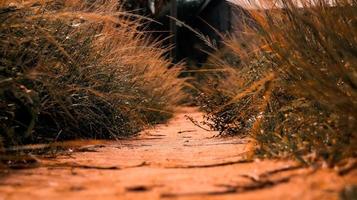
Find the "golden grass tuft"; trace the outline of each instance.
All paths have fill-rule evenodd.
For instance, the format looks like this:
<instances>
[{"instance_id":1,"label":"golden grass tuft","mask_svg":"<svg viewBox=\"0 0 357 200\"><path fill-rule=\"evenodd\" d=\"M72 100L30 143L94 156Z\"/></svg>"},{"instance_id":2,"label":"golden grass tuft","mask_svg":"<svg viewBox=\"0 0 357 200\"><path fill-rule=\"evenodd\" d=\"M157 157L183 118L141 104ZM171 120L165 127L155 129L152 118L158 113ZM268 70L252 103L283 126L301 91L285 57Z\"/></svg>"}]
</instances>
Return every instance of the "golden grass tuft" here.
<instances>
[{"instance_id":1,"label":"golden grass tuft","mask_svg":"<svg viewBox=\"0 0 357 200\"><path fill-rule=\"evenodd\" d=\"M218 68L226 69L222 76L213 75L205 80L211 87L201 87L202 94L199 100L201 106L207 113L207 123L214 129L219 130L222 134L248 136L253 137L257 144L255 151L257 155L268 157L287 157L292 156L304 163L310 163L323 160L333 165L344 159L356 156L357 129L356 125L357 111L357 70L357 39L357 4L353 1L329 1L325 0L309 1L300 1L282 0L279 4L265 0L258 5L270 5L269 9L260 9L250 10L252 16L256 23L254 26L248 26L234 37L226 42L228 49L239 62L233 65L226 61L232 58L224 58L216 62Z\"/></svg>"},{"instance_id":2,"label":"golden grass tuft","mask_svg":"<svg viewBox=\"0 0 357 200\"><path fill-rule=\"evenodd\" d=\"M2 0L0 6L0 133L1 143L6 146L40 142L53 142L59 140L85 138L109 138L116 139L133 135L147 126L164 121L170 117L182 97L181 86L183 81L177 78L179 71L178 67L169 69L172 63L164 58L165 50L161 49L159 43L152 43L139 28L144 19L121 10L121 4L116 1L88 1L74 0L40 1L36 0L24 1Z\"/></svg>"}]
</instances>

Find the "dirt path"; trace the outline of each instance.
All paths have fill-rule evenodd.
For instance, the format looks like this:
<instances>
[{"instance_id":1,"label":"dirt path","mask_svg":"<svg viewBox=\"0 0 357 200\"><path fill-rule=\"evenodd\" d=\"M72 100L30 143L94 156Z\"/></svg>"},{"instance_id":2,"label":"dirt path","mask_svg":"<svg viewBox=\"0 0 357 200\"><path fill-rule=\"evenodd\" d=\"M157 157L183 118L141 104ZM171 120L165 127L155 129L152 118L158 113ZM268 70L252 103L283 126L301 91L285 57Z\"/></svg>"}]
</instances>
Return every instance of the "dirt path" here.
<instances>
[{"instance_id":1,"label":"dirt path","mask_svg":"<svg viewBox=\"0 0 357 200\"><path fill-rule=\"evenodd\" d=\"M205 131L196 127L186 119L185 114L199 119L203 115L191 108L184 109L169 123L143 133L139 138L133 140L114 142L105 142L101 145L92 145L83 147L67 155L63 155L53 159L43 160L41 166L33 169L13 170L5 172L0 180L0 200L7 199L121 199L143 200L148 199L289 199L337 199L341 189L348 185L357 184L357 172L353 171L343 176L338 176L335 171L328 169L322 169L315 171L309 168L302 168L290 161L276 161L272 160L248 162L242 157L242 153L246 151L247 141L236 138L223 138L213 137L218 133Z\"/></svg>"}]
</instances>

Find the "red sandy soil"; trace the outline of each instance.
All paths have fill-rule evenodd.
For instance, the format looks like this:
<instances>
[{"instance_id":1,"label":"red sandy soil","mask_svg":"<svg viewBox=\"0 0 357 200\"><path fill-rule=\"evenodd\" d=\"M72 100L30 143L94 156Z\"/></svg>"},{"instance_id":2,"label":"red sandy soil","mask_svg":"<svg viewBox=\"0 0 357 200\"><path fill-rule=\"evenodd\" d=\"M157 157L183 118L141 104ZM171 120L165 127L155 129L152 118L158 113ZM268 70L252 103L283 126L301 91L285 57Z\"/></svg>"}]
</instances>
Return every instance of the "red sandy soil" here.
<instances>
[{"instance_id":1,"label":"red sandy soil","mask_svg":"<svg viewBox=\"0 0 357 200\"><path fill-rule=\"evenodd\" d=\"M357 170L353 170L344 175L339 175L336 170L325 168L303 168L293 161L273 160L261 160L247 161L243 156L248 147L248 139L215 137L217 132L206 131L199 128L186 119L185 114L197 119L202 119L202 114L192 108L184 108L169 123L144 132L138 137L134 139L108 142L98 142L102 144L83 146L74 150L51 159L42 158L38 167L18 170L5 170L0 177L0 200L31 199L41 200L54 199L116 199L131 199L135 200L148 199L216 199L224 200L283 199L314 199L319 200L338 199L342 190L357 184Z\"/></svg>"}]
</instances>

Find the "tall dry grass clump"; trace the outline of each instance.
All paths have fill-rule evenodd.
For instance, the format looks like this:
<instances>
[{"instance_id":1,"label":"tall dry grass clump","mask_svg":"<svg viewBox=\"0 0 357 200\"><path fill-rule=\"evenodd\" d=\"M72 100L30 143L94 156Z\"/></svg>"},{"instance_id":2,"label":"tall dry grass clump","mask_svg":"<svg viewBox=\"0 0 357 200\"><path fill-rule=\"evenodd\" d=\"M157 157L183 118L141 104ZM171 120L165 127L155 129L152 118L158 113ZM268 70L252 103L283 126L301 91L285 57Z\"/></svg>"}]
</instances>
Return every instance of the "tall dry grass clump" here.
<instances>
[{"instance_id":1,"label":"tall dry grass clump","mask_svg":"<svg viewBox=\"0 0 357 200\"><path fill-rule=\"evenodd\" d=\"M293 156L302 162L307 163L322 159L331 164L335 164L343 159L356 156L357 129L356 125L357 111L357 17L357 1L329 1L325 0L309 1L299 1L283 0L278 2L260 1L258 9L250 10L256 25L248 27L228 42L227 46L241 61L239 65L233 66L224 60L217 61L218 65L223 66L227 72L222 78L211 78L208 82L214 85L215 89L204 89L199 100L202 106L207 112L207 119L212 128L220 131L224 134L251 136L256 142L255 152L261 155L271 157L280 157ZM267 9L261 9L264 5Z\"/></svg>"},{"instance_id":2,"label":"tall dry grass clump","mask_svg":"<svg viewBox=\"0 0 357 200\"><path fill-rule=\"evenodd\" d=\"M0 5L0 134L2 146L8 146L36 142L50 142L58 140L81 138L119 138L133 135L148 125L161 122L170 116L181 96L181 80L177 79L178 71L174 69L167 69L172 64L163 57L164 52L158 44L154 44L147 39L139 27L142 21L139 17L121 11L120 3L116 1L84 1L78 0L34 1L14 1L1 0Z\"/></svg>"}]
</instances>

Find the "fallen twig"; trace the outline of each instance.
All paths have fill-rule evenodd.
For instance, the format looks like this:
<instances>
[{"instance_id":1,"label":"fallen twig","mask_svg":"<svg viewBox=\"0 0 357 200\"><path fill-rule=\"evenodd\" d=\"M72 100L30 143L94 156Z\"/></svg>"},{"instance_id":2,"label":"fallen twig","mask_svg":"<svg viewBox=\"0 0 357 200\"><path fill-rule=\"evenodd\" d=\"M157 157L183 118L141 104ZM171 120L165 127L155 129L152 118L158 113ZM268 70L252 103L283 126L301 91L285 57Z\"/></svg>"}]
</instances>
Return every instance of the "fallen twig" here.
<instances>
[{"instance_id":1,"label":"fallen twig","mask_svg":"<svg viewBox=\"0 0 357 200\"><path fill-rule=\"evenodd\" d=\"M141 167L149 165L145 162L143 162L137 165L121 167L119 166L101 166L89 165L85 165L74 163L67 163L53 164L41 165L44 167L53 168L51 169L58 168L72 168L89 169L106 170L121 170L125 169Z\"/></svg>"},{"instance_id":2,"label":"fallen twig","mask_svg":"<svg viewBox=\"0 0 357 200\"><path fill-rule=\"evenodd\" d=\"M236 164L249 163L253 162L253 160L241 159L242 160L232 161L225 162L219 163L208 164L200 165L184 165L180 166L164 167L167 168L172 169L181 168L185 169L196 168L205 168L218 167L232 165Z\"/></svg>"},{"instance_id":3,"label":"fallen twig","mask_svg":"<svg viewBox=\"0 0 357 200\"><path fill-rule=\"evenodd\" d=\"M191 122L192 123L199 128L203 129L203 130L211 132L212 130L205 128L202 126L201 126L199 122L195 120L191 117L187 115L185 115L186 119L190 120Z\"/></svg>"},{"instance_id":4,"label":"fallen twig","mask_svg":"<svg viewBox=\"0 0 357 200\"><path fill-rule=\"evenodd\" d=\"M275 186L275 185L288 182L290 179L290 177L287 177L274 181L267 180L263 182L256 182L252 184L242 186L226 185L216 185L222 187L226 187L226 190L220 191L203 192L197 193L167 193L161 194L162 199L163 198L173 198L185 196L214 196L231 194L238 193L248 192Z\"/></svg>"}]
</instances>

